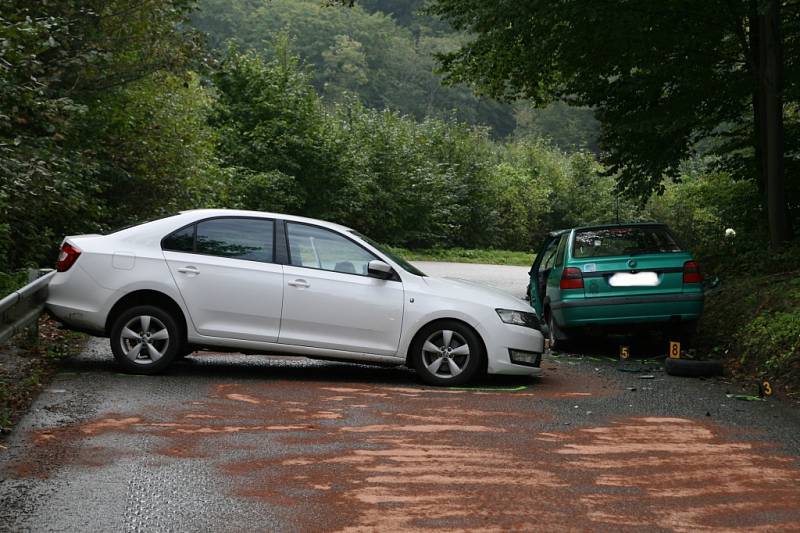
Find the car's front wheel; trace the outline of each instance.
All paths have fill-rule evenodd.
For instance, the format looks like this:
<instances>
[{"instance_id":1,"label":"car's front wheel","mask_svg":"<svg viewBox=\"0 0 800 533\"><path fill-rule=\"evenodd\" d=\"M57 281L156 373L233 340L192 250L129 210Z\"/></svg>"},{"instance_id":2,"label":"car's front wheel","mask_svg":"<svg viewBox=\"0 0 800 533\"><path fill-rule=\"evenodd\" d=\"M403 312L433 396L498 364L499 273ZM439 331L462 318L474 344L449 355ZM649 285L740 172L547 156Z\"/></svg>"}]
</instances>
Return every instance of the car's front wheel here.
<instances>
[{"instance_id":1,"label":"car's front wheel","mask_svg":"<svg viewBox=\"0 0 800 533\"><path fill-rule=\"evenodd\" d=\"M176 321L169 313L158 307L149 305L143 305L131 308L121 313L114 322L110 337L111 347L116 361L126 372L141 374L153 374L162 371L174 361L180 347L180 331Z\"/></svg>"},{"instance_id":2,"label":"car's front wheel","mask_svg":"<svg viewBox=\"0 0 800 533\"><path fill-rule=\"evenodd\" d=\"M417 335L411 349L412 364L422 381L431 385L448 386L461 385L472 379L480 371L485 357L482 343L475 332L463 323L448 320L432 323L421 330Z\"/></svg>"}]
</instances>

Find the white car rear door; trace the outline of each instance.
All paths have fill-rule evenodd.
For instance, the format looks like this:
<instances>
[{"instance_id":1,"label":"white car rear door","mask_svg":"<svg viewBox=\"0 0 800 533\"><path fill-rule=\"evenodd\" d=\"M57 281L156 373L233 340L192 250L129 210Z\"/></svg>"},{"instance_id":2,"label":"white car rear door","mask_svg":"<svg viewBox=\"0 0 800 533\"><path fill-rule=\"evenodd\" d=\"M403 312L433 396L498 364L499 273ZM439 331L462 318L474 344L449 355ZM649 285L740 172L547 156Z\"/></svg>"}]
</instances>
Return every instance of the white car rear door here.
<instances>
[{"instance_id":1,"label":"white car rear door","mask_svg":"<svg viewBox=\"0 0 800 533\"><path fill-rule=\"evenodd\" d=\"M233 217L221 217L203 220L175 232L162 241L162 247L172 275L183 298L195 328L201 335L224 338L270 342L276 342L279 334L283 301L283 266L274 262L274 220L263 218Z\"/></svg>"}]
</instances>

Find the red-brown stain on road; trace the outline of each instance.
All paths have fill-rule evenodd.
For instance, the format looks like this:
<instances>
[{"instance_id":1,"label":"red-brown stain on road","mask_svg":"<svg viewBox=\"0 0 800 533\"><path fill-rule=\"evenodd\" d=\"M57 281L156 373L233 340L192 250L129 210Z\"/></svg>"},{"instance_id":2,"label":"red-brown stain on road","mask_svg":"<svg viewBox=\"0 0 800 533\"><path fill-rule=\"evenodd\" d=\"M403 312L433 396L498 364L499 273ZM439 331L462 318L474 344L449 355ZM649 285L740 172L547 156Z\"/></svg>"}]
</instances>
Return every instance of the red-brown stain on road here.
<instances>
[{"instance_id":1,"label":"red-brown stain on road","mask_svg":"<svg viewBox=\"0 0 800 533\"><path fill-rule=\"evenodd\" d=\"M643 530L711 531L800 530L800 471L796 462L763 444L734 438L724 428L701 420L663 417L629 417L566 431L545 430L554 420L547 403L611 393L602 379L583 375L579 386L568 386L570 379L548 379L520 391L458 390L342 383L282 381L219 384L211 389L209 398L147 416L134 413L112 414L81 425L41 430L33 434L31 459L16 465L17 476L47 475L48 470L31 468L38 461L52 469L71 462L96 468L120 454L159 454L172 460L205 462L226 481L230 496L288 509L298 529L355 531L470 530ZM96 438L119 433L146 435L158 444L145 450L105 450L93 464L82 462L76 451L93 445Z\"/></svg>"}]
</instances>

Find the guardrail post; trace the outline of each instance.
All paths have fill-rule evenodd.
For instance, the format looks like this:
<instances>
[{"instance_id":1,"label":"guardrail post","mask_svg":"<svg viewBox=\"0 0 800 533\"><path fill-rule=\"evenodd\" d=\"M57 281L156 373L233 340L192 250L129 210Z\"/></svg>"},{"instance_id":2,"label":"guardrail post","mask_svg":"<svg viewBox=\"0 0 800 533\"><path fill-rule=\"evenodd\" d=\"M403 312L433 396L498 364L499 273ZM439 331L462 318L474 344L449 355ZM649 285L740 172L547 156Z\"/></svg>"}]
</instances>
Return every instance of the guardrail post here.
<instances>
[{"instance_id":1,"label":"guardrail post","mask_svg":"<svg viewBox=\"0 0 800 533\"><path fill-rule=\"evenodd\" d=\"M38 345L39 337L38 318L27 328L25 335L25 343L30 347L34 347ZM38 269L32 269L28 269L28 282L30 283L41 277L41 271Z\"/></svg>"}]
</instances>

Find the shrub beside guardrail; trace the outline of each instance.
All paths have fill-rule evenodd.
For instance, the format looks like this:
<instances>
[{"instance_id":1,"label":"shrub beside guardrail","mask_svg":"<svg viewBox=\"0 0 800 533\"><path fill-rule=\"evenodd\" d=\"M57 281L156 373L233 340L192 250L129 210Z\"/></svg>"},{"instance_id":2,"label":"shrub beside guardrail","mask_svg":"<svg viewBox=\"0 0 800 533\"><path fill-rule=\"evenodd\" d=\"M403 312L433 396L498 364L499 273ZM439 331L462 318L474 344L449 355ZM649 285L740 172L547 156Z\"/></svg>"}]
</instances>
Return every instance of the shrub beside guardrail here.
<instances>
[{"instance_id":1,"label":"shrub beside guardrail","mask_svg":"<svg viewBox=\"0 0 800 533\"><path fill-rule=\"evenodd\" d=\"M53 269L30 269L29 274L29 283L0 300L0 344L16 335L27 330L29 334L29 340L35 343L38 336L37 326L39 317L43 313L47 296L48 286L55 273Z\"/></svg>"}]
</instances>

